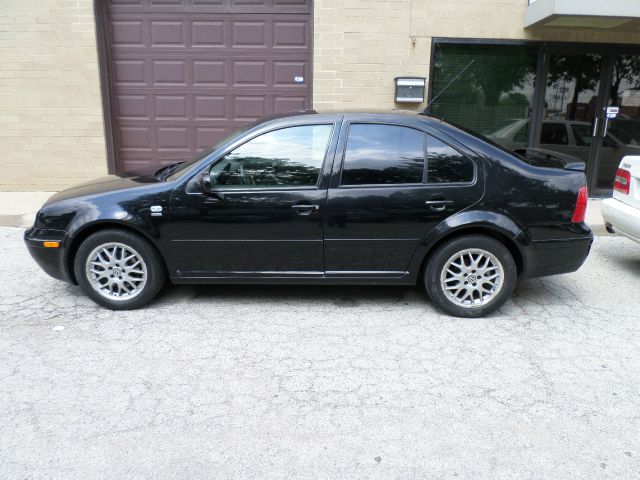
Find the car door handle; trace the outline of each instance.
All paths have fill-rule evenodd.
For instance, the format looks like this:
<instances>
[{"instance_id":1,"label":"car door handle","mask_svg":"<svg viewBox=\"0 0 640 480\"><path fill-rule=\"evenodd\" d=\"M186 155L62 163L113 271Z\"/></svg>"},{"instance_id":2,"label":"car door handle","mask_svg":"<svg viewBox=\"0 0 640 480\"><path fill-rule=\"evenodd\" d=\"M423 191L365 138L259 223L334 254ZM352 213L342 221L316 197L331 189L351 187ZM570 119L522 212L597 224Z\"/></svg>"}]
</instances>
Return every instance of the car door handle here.
<instances>
[{"instance_id":1,"label":"car door handle","mask_svg":"<svg viewBox=\"0 0 640 480\"><path fill-rule=\"evenodd\" d=\"M426 204L431 210L436 211L443 211L446 209L447 205L453 204L455 202L449 200L439 199L435 199L433 200L429 200L425 202L425 206Z\"/></svg>"},{"instance_id":2,"label":"car door handle","mask_svg":"<svg viewBox=\"0 0 640 480\"><path fill-rule=\"evenodd\" d=\"M315 204L295 204L297 205L292 205L292 209L296 210L297 215L309 215L314 211L320 210L319 209L319 205Z\"/></svg>"}]
</instances>

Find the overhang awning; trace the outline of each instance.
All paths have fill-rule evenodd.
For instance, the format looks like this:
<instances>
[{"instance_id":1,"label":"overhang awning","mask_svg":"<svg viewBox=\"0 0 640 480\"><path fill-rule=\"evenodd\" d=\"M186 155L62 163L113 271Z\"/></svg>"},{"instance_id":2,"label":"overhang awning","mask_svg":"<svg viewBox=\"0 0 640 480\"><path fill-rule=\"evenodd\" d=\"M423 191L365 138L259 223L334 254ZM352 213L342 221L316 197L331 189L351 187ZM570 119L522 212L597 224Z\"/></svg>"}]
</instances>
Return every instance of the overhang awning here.
<instances>
[{"instance_id":1,"label":"overhang awning","mask_svg":"<svg viewBox=\"0 0 640 480\"><path fill-rule=\"evenodd\" d=\"M544 26L548 27L581 28L626 32L640 33L640 1L635 0L529 0L529 4L526 8L524 28Z\"/></svg>"}]
</instances>

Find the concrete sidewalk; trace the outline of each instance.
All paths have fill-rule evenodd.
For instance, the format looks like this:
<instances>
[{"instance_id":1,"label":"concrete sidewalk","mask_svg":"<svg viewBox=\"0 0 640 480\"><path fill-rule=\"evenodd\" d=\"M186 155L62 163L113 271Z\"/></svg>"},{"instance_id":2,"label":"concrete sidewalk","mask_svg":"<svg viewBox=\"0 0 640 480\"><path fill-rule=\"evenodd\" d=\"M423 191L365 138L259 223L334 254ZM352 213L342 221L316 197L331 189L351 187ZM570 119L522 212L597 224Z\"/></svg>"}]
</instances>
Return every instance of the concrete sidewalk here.
<instances>
[{"instance_id":1,"label":"concrete sidewalk","mask_svg":"<svg viewBox=\"0 0 640 480\"><path fill-rule=\"evenodd\" d=\"M54 192L0 192L0 226L23 227L28 227L32 226L35 218L35 214L42 205ZM591 227L595 234L602 235L606 233L601 213L601 199L590 199L587 212L587 222Z\"/></svg>"}]
</instances>

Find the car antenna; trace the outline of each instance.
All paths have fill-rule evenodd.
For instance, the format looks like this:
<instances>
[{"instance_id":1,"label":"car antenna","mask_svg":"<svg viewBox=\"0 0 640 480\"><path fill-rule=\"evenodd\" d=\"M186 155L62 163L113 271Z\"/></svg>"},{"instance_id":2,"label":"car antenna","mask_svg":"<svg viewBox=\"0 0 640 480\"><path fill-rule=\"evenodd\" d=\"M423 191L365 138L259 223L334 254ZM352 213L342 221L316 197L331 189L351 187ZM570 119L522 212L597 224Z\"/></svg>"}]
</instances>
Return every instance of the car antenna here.
<instances>
[{"instance_id":1,"label":"car antenna","mask_svg":"<svg viewBox=\"0 0 640 480\"><path fill-rule=\"evenodd\" d=\"M445 86L434 98L431 99L431 100L426 106L422 112L422 115L427 115L427 111L434 101L440 97L449 87L449 86L461 76L475 61L475 59L473 59Z\"/></svg>"}]
</instances>

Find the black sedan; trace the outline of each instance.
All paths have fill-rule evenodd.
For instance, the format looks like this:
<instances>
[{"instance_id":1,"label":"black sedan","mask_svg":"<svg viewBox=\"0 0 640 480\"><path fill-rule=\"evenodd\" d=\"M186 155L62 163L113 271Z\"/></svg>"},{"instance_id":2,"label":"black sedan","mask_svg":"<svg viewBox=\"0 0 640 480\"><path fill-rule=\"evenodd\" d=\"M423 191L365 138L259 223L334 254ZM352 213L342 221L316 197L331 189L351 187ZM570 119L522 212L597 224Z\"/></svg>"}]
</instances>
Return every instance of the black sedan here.
<instances>
[{"instance_id":1,"label":"black sedan","mask_svg":"<svg viewBox=\"0 0 640 480\"><path fill-rule=\"evenodd\" d=\"M168 277L172 283L279 283L400 285L423 283L433 303L448 314L464 317L479 317L498 309L509 297L518 279L577 271L587 257L594 237L584 221L587 198L584 165L538 151L509 152L485 139L424 115L391 113L319 113L310 111L266 119L185 163L168 165L151 176L110 176L57 193L38 212L34 227L25 232L25 241L33 257L50 276L78 284L96 303L111 309L133 309L145 305L157 295Z\"/></svg>"}]
</instances>

